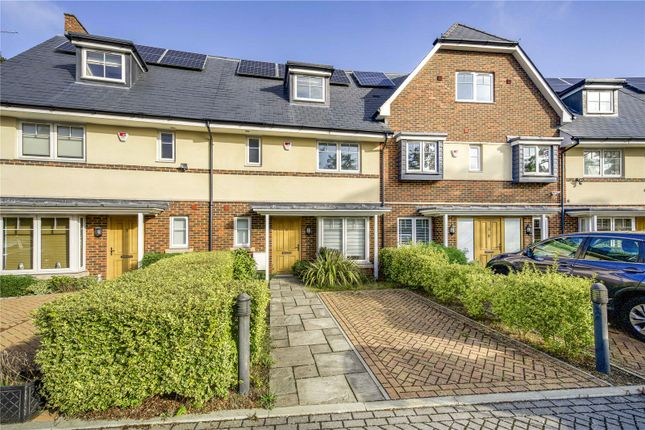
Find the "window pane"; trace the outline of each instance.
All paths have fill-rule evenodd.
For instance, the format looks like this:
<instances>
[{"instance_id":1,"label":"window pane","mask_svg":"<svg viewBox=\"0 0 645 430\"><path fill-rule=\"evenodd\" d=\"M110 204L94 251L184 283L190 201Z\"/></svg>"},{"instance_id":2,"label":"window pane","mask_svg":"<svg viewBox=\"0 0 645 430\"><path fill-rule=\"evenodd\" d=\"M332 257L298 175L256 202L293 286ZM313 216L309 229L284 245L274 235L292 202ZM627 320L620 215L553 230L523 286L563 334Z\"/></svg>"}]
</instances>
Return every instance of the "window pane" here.
<instances>
[{"instance_id":1,"label":"window pane","mask_svg":"<svg viewBox=\"0 0 645 430\"><path fill-rule=\"evenodd\" d=\"M596 230L599 231L611 231L611 219L609 218L597 218L596 225Z\"/></svg>"},{"instance_id":2,"label":"window pane","mask_svg":"<svg viewBox=\"0 0 645 430\"><path fill-rule=\"evenodd\" d=\"M297 98L323 100L323 88L324 78L320 77L310 76L304 76L298 75L296 78L296 94Z\"/></svg>"},{"instance_id":3,"label":"window pane","mask_svg":"<svg viewBox=\"0 0 645 430\"><path fill-rule=\"evenodd\" d=\"M481 169L480 166L480 147L478 146L470 146L469 149L469 169L472 171L478 171Z\"/></svg>"},{"instance_id":4,"label":"window pane","mask_svg":"<svg viewBox=\"0 0 645 430\"><path fill-rule=\"evenodd\" d=\"M255 148L249 147L248 162L254 164L256 164L260 162L259 148Z\"/></svg>"},{"instance_id":5,"label":"window pane","mask_svg":"<svg viewBox=\"0 0 645 430\"><path fill-rule=\"evenodd\" d=\"M632 229L632 219L630 218L615 218L614 221L614 231L631 231Z\"/></svg>"},{"instance_id":6,"label":"window pane","mask_svg":"<svg viewBox=\"0 0 645 430\"><path fill-rule=\"evenodd\" d=\"M492 76L488 75L476 75L476 83L477 87L476 92L478 102L479 101L492 101Z\"/></svg>"},{"instance_id":7,"label":"window pane","mask_svg":"<svg viewBox=\"0 0 645 430\"><path fill-rule=\"evenodd\" d=\"M100 52L91 51L87 51L87 59L88 61L101 62L101 64L104 60L104 54Z\"/></svg>"},{"instance_id":8,"label":"window pane","mask_svg":"<svg viewBox=\"0 0 645 430\"><path fill-rule=\"evenodd\" d=\"M236 221L236 225L238 230L248 230L249 228L249 220L246 218L238 218Z\"/></svg>"},{"instance_id":9,"label":"window pane","mask_svg":"<svg viewBox=\"0 0 645 430\"><path fill-rule=\"evenodd\" d=\"M35 135L36 133L36 124L28 123L23 123L22 126L22 132L24 136L26 134L31 135Z\"/></svg>"},{"instance_id":10,"label":"window pane","mask_svg":"<svg viewBox=\"0 0 645 430\"><path fill-rule=\"evenodd\" d=\"M621 173L621 151L609 150L605 150L603 153L603 175L612 176L619 176Z\"/></svg>"},{"instance_id":11,"label":"window pane","mask_svg":"<svg viewBox=\"0 0 645 430\"><path fill-rule=\"evenodd\" d=\"M421 145L419 142L411 142L407 144L407 170L412 171L417 171L421 169L420 163L420 159Z\"/></svg>"},{"instance_id":12,"label":"window pane","mask_svg":"<svg viewBox=\"0 0 645 430\"><path fill-rule=\"evenodd\" d=\"M236 237L236 245L250 245L250 220L246 218L237 218L235 221L236 233L235 231Z\"/></svg>"},{"instance_id":13,"label":"window pane","mask_svg":"<svg viewBox=\"0 0 645 430\"><path fill-rule=\"evenodd\" d=\"M628 239L600 238L592 238L584 257L585 260L606 261L613 261L633 263L637 263L639 258L639 246L637 241Z\"/></svg>"},{"instance_id":14,"label":"window pane","mask_svg":"<svg viewBox=\"0 0 645 430\"><path fill-rule=\"evenodd\" d=\"M534 255L539 257L564 258L571 258L575 257L577 251L584 238L579 237L574 237L572 238L559 238L550 240L538 245L534 249Z\"/></svg>"},{"instance_id":15,"label":"window pane","mask_svg":"<svg viewBox=\"0 0 645 430\"><path fill-rule=\"evenodd\" d=\"M187 246L187 219L183 218L173 218L172 222L173 234L173 246Z\"/></svg>"},{"instance_id":16,"label":"window pane","mask_svg":"<svg viewBox=\"0 0 645 430\"><path fill-rule=\"evenodd\" d=\"M365 219L356 219L348 218L346 221L346 226L347 230L346 235L347 239L346 252L346 257L351 259L364 260L366 259L365 252L365 241L366 237L365 224Z\"/></svg>"},{"instance_id":17,"label":"window pane","mask_svg":"<svg viewBox=\"0 0 645 430\"><path fill-rule=\"evenodd\" d=\"M322 170L337 170L337 148L336 144L320 144L318 148L319 154L319 163L318 168Z\"/></svg>"},{"instance_id":18,"label":"window pane","mask_svg":"<svg viewBox=\"0 0 645 430\"><path fill-rule=\"evenodd\" d=\"M538 149L539 167L539 173L549 173L550 171L551 159L550 161L551 147L539 147Z\"/></svg>"},{"instance_id":19,"label":"window pane","mask_svg":"<svg viewBox=\"0 0 645 430\"><path fill-rule=\"evenodd\" d=\"M399 244L404 245L412 242L412 224L413 220L408 218L406 219L399 219Z\"/></svg>"},{"instance_id":20,"label":"window pane","mask_svg":"<svg viewBox=\"0 0 645 430\"><path fill-rule=\"evenodd\" d=\"M171 133L161 133L161 158L166 160L170 160L174 159L174 135Z\"/></svg>"},{"instance_id":21,"label":"window pane","mask_svg":"<svg viewBox=\"0 0 645 430\"><path fill-rule=\"evenodd\" d=\"M88 61L86 69L86 74L89 76L104 77L104 65L91 63L90 63Z\"/></svg>"},{"instance_id":22,"label":"window pane","mask_svg":"<svg viewBox=\"0 0 645 430\"><path fill-rule=\"evenodd\" d=\"M327 218L323 220L323 228L322 247L339 250L338 251L342 252L342 219Z\"/></svg>"},{"instance_id":23,"label":"window pane","mask_svg":"<svg viewBox=\"0 0 645 430\"><path fill-rule=\"evenodd\" d=\"M33 269L33 220L30 218L3 218L3 259L2 266L3 270L26 270Z\"/></svg>"},{"instance_id":24,"label":"window pane","mask_svg":"<svg viewBox=\"0 0 645 430\"><path fill-rule=\"evenodd\" d=\"M423 148L423 156L424 162L423 169L424 171L435 172L437 171L437 160L436 156L437 144L433 142L425 142Z\"/></svg>"},{"instance_id":25,"label":"window pane","mask_svg":"<svg viewBox=\"0 0 645 430\"><path fill-rule=\"evenodd\" d=\"M69 268L69 245L70 235L68 218L41 218L41 267L44 269L50 269Z\"/></svg>"},{"instance_id":26,"label":"window pane","mask_svg":"<svg viewBox=\"0 0 645 430\"><path fill-rule=\"evenodd\" d=\"M40 156L50 156L50 129L48 125L44 125L28 124L26 123L22 125L22 151L23 155Z\"/></svg>"},{"instance_id":27,"label":"window pane","mask_svg":"<svg viewBox=\"0 0 645 430\"><path fill-rule=\"evenodd\" d=\"M121 79L122 77L122 70L121 66L106 66L105 69L105 76L106 78L115 79Z\"/></svg>"},{"instance_id":28,"label":"window pane","mask_svg":"<svg viewBox=\"0 0 645 430\"><path fill-rule=\"evenodd\" d=\"M539 240L542 238L542 234L541 219L539 218L534 218L533 221L533 236L534 240Z\"/></svg>"},{"instance_id":29,"label":"window pane","mask_svg":"<svg viewBox=\"0 0 645 430\"><path fill-rule=\"evenodd\" d=\"M429 231L429 219L416 219L416 230L415 239L416 243L425 243L429 242L430 238Z\"/></svg>"},{"instance_id":30,"label":"window pane","mask_svg":"<svg viewBox=\"0 0 645 430\"><path fill-rule=\"evenodd\" d=\"M83 129L76 127L58 127L57 152L57 156L62 157L79 158L83 158ZM80 138L76 137L80 134Z\"/></svg>"},{"instance_id":31,"label":"window pane","mask_svg":"<svg viewBox=\"0 0 645 430\"><path fill-rule=\"evenodd\" d=\"M341 170L347 170L354 171L358 170L359 156L359 146L354 144L342 144L340 150L341 148Z\"/></svg>"},{"instance_id":32,"label":"window pane","mask_svg":"<svg viewBox=\"0 0 645 430\"><path fill-rule=\"evenodd\" d=\"M468 73L458 73L457 78L457 100L474 100L473 87L473 78L472 74Z\"/></svg>"},{"instance_id":33,"label":"window pane","mask_svg":"<svg viewBox=\"0 0 645 430\"><path fill-rule=\"evenodd\" d=\"M120 68L121 62L121 55L111 54L105 54L105 58L106 64L119 66Z\"/></svg>"},{"instance_id":34,"label":"window pane","mask_svg":"<svg viewBox=\"0 0 645 430\"><path fill-rule=\"evenodd\" d=\"M596 176L600 175L600 151L584 151L584 175L592 176Z\"/></svg>"},{"instance_id":35,"label":"window pane","mask_svg":"<svg viewBox=\"0 0 645 430\"><path fill-rule=\"evenodd\" d=\"M524 172L529 173L536 173L536 147L523 147L523 164Z\"/></svg>"}]
</instances>

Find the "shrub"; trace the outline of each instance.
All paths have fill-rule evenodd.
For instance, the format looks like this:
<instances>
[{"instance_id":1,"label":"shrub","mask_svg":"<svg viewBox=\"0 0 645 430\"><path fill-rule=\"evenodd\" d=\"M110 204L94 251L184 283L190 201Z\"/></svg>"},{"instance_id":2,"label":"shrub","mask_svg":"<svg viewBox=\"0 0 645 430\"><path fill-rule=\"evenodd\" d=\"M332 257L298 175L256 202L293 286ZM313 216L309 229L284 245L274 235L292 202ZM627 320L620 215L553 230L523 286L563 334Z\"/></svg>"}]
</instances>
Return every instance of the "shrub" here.
<instances>
[{"instance_id":1,"label":"shrub","mask_svg":"<svg viewBox=\"0 0 645 430\"><path fill-rule=\"evenodd\" d=\"M29 286L37 282L37 280L31 276L17 275L2 275L0 278L0 297L11 297L20 296L28 294L27 289Z\"/></svg>"},{"instance_id":2,"label":"shrub","mask_svg":"<svg viewBox=\"0 0 645 430\"><path fill-rule=\"evenodd\" d=\"M297 260L292 267L292 272L295 277L301 280L303 279L303 277L304 273L309 266L309 262L307 261L301 260Z\"/></svg>"},{"instance_id":3,"label":"shrub","mask_svg":"<svg viewBox=\"0 0 645 430\"><path fill-rule=\"evenodd\" d=\"M76 277L66 276L54 276L49 279L38 280L26 289L29 294L41 295L44 294L58 293L71 292L85 289L99 283L95 276Z\"/></svg>"},{"instance_id":4,"label":"shrub","mask_svg":"<svg viewBox=\"0 0 645 430\"><path fill-rule=\"evenodd\" d=\"M315 260L310 262L303 274L303 281L307 286L312 287L328 288L333 287L349 287L357 285L362 282L364 277L358 266L354 261L344 258L342 254L338 251L333 249L321 248L318 253Z\"/></svg>"},{"instance_id":5,"label":"shrub","mask_svg":"<svg viewBox=\"0 0 645 430\"><path fill-rule=\"evenodd\" d=\"M233 251L234 262L233 265L233 278L239 280L244 280L257 279L256 263L250 251L243 248L238 248Z\"/></svg>"},{"instance_id":6,"label":"shrub","mask_svg":"<svg viewBox=\"0 0 645 430\"><path fill-rule=\"evenodd\" d=\"M161 253L146 253L143 257L141 263L141 268L145 268L158 261L163 259L172 257L182 255L181 253Z\"/></svg>"},{"instance_id":7,"label":"shrub","mask_svg":"<svg viewBox=\"0 0 645 430\"><path fill-rule=\"evenodd\" d=\"M261 338L266 332L266 307L269 295L266 284L253 280L233 281L234 259L230 252L184 254L157 262L144 269L128 272L116 279L45 305L38 310L35 321L41 337L41 348L36 357L43 374L42 390L50 406L66 413L104 410L110 407L131 407L154 395L177 395L191 400L198 406L212 397L225 397L237 381L237 359L234 308L236 295L244 291L252 297L251 335L253 363L258 362L264 352Z\"/></svg>"}]
</instances>

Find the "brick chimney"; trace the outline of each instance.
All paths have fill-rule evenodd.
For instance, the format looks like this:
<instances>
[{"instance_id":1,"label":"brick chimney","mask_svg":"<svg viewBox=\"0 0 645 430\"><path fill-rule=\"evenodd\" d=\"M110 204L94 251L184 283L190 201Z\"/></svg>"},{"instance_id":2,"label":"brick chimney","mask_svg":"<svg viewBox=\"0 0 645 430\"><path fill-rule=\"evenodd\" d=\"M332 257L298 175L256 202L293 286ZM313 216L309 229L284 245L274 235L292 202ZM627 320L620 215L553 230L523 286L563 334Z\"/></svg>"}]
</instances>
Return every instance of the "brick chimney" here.
<instances>
[{"instance_id":1,"label":"brick chimney","mask_svg":"<svg viewBox=\"0 0 645 430\"><path fill-rule=\"evenodd\" d=\"M65 32L88 34L88 32L82 24L74 14L64 13L65 21L65 27L64 25Z\"/></svg>"}]
</instances>

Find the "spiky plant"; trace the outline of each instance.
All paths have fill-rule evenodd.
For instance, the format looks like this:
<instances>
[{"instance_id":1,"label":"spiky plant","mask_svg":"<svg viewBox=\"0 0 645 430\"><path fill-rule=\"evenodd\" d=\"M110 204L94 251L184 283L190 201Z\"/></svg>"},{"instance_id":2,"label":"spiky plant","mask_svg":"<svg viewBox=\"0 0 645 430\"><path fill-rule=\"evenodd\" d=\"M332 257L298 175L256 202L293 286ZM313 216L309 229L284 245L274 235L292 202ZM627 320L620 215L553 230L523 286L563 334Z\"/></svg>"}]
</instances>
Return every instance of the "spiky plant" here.
<instances>
[{"instance_id":1,"label":"spiky plant","mask_svg":"<svg viewBox=\"0 0 645 430\"><path fill-rule=\"evenodd\" d=\"M315 260L309 263L302 276L303 282L309 287L327 288L340 287L346 288L358 285L363 281L363 275L357 264L352 260L347 259L338 251L333 249L321 248L318 253Z\"/></svg>"}]
</instances>

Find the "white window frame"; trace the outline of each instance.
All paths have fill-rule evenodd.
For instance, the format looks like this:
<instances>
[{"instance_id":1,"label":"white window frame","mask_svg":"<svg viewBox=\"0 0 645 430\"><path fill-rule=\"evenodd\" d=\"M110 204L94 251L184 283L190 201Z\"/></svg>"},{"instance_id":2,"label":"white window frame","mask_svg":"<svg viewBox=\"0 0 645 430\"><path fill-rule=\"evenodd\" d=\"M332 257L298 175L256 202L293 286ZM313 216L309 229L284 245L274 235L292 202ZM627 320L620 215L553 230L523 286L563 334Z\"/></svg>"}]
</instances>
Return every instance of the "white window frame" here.
<instances>
[{"instance_id":1,"label":"white window frame","mask_svg":"<svg viewBox=\"0 0 645 430\"><path fill-rule=\"evenodd\" d=\"M458 102L478 103L491 104L495 104L495 94L494 83L495 81L493 73L473 72L461 71L455 72L455 100ZM473 99L463 99L459 98L458 89L458 76L461 74L469 74L472 76L472 80L473 90L472 89ZM491 100L478 100L477 86L476 81L477 76L490 76L491 80Z\"/></svg>"},{"instance_id":2,"label":"white window frame","mask_svg":"<svg viewBox=\"0 0 645 430\"><path fill-rule=\"evenodd\" d=\"M609 219L610 221L610 230L608 231L615 232L616 232L615 227L615 223L616 219L630 219L631 221L631 230L620 230L623 231L635 231L636 229L636 221L635 217L621 216L597 216L597 220L603 219ZM598 230L597 229L597 221L596 222L596 231L600 231Z\"/></svg>"},{"instance_id":3,"label":"white window frame","mask_svg":"<svg viewBox=\"0 0 645 430\"><path fill-rule=\"evenodd\" d=\"M406 172L411 172L430 173L435 174L439 172L439 141L423 140L409 140L405 142L406 148ZM420 144L420 158L419 169L411 169L409 163L409 146L412 144ZM434 145L435 151L435 164L434 169L426 169L424 161L425 155L425 144L428 143Z\"/></svg>"},{"instance_id":4,"label":"white window frame","mask_svg":"<svg viewBox=\"0 0 645 430\"><path fill-rule=\"evenodd\" d=\"M316 152L316 165L317 171L322 172L337 172L355 174L359 174L361 170L362 147L360 143L346 142L321 141L317 143ZM358 149L358 153L357 168L350 170L346 169L342 169L341 162L341 149L342 145L356 146ZM320 145L336 145L336 169L326 169L320 168Z\"/></svg>"},{"instance_id":5,"label":"white window frame","mask_svg":"<svg viewBox=\"0 0 645 430\"><path fill-rule=\"evenodd\" d=\"M432 241L432 219L428 217L397 217L397 246L401 246L406 245L401 243L400 238L400 220L412 220L412 239L409 244L417 244L417 238L416 234L417 230L417 220L427 220L428 224L428 242Z\"/></svg>"},{"instance_id":6,"label":"white window frame","mask_svg":"<svg viewBox=\"0 0 645 430\"><path fill-rule=\"evenodd\" d=\"M470 146L469 144L468 161L468 166L469 172L482 172L483 170L482 160L483 158L483 146L478 144L471 144ZM471 162L472 158L470 152L473 148L477 150L477 158L478 168L474 169L472 167Z\"/></svg>"},{"instance_id":7,"label":"white window frame","mask_svg":"<svg viewBox=\"0 0 645 430\"><path fill-rule=\"evenodd\" d=\"M126 77L125 54L121 53L95 49L82 49L82 75L81 75L83 79L101 81L119 83L126 83ZM103 77L93 76L87 74L87 52L94 52L103 54L118 55L121 59L121 78L119 79Z\"/></svg>"},{"instance_id":8,"label":"white window frame","mask_svg":"<svg viewBox=\"0 0 645 430\"><path fill-rule=\"evenodd\" d=\"M260 137L248 136L246 144L246 149L245 166L262 166L262 140ZM250 140L254 139L258 141L258 162L250 162Z\"/></svg>"},{"instance_id":9,"label":"white window frame","mask_svg":"<svg viewBox=\"0 0 645 430\"><path fill-rule=\"evenodd\" d=\"M177 147L176 142L176 135L174 132L166 131L159 131L157 138L157 157L156 161L166 163L174 163L176 160L176 151ZM172 135L172 139L173 157L171 158L162 158L162 134L167 134Z\"/></svg>"},{"instance_id":10,"label":"white window frame","mask_svg":"<svg viewBox=\"0 0 645 430\"><path fill-rule=\"evenodd\" d=\"M296 101L312 102L319 103L325 103L327 98L327 92L326 88L327 84L325 76L312 75L306 74L293 74L293 86L294 84L293 93L293 99ZM298 96L298 78L314 78L322 80L322 99L303 97Z\"/></svg>"},{"instance_id":11,"label":"white window frame","mask_svg":"<svg viewBox=\"0 0 645 430\"><path fill-rule=\"evenodd\" d=\"M245 216L243 217L234 217L234 247L247 248L251 248L252 221L252 217ZM248 221L248 243L242 243L238 242L238 234L237 236L238 228L238 221L243 219Z\"/></svg>"},{"instance_id":12,"label":"white window frame","mask_svg":"<svg viewBox=\"0 0 645 430\"><path fill-rule=\"evenodd\" d=\"M318 229L319 233L317 239L317 249L324 247L323 241L324 235L324 219L342 219L342 255L346 257L347 237L347 218L356 219L362 219L365 223L365 259L361 260L354 260L357 264L364 265L370 264L370 221L369 217L355 216L357 217L344 217L324 216L318 218Z\"/></svg>"},{"instance_id":13,"label":"white window frame","mask_svg":"<svg viewBox=\"0 0 645 430\"><path fill-rule=\"evenodd\" d=\"M3 268L4 260L4 254L0 259L0 274L24 275L37 274L49 275L79 273L84 271L86 266L85 260L87 252L87 245L85 229L81 227L86 225L85 217L75 215L61 214L44 214L40 215L18 214L3 214L0 218L0 252L4 253L4 218L28 218L33 219L32 269L16 270L7 270ZM42 257L41 222L42 218L69 218L69 268L54 269L42 269ZM83 256L81 253L81 239L83 242Z\"/></svg>"},{"instance_id":14,"label":"white window frame","mask_svg":"<svg viewBox=\"0 0 645 430\"><path fill-rule=\"evenodd\" d=\"M170 242L170 249L189 249L189 216L173 216L169 218ZM175 219L184 219L186 227L186 241L184 244L176 245L174 243L174 227L173 229Z\"/></svg>"},{"instance_id":15,"label":"white window frame","mask_svg":"<svg viewBox=\"0 0 645 430\"><path fill-rule=\"evenodd\" d=\"M586 90L586 113L594 115L597 114L611 114L615 113L614 100L614 90ZM610 99L609 98L610 110L602 110L601 107L600 95L603 93L609 93ZM598 94L598 110L589 110L590 104L590 94Z\"/></svg>"},{"instance_id":16,"label":"white window frame","mask_svg":"<svg viewBox=\"0 0 645 430\"><path fill-rule=\"evenodd\" d=\"M593 178L608 177L613 178L618 177L622 177L623 173L623 162L624 154L622 149L584 149L583 152L583 177L589 177ZM615 175L604 174L605 168L605 151L616 151L620 153L619 162L619 173ZM600 152L600 156L599 175L590 175L586 174L585 163L585 154L591 152Z\"/></svg>"},{"instance_id":17,"label":"white window frame","mask_svg":"<svg viewBox=\"0 0 645 430\"><path fill-rule=\"evenodd\" d=\"M553 148L548 145L522 145L521 158L521 164L522 174L525 176L553 176ZM535 172L528 172L525 170L524 157L524 151L529 148L535 148L536 154ZM540 148L546 148L550 151L548 152L549 168L549 172L539 172L539 167L541 158L539 157Z\"/></svg>"},{"instance_id":18,"label":"white window frame","mask_svg":"<svg viewBox=\"0 0 645 430\"><path fill-rule=\"evenodd\" d=\"M17 153L19 159L36 160L60 161L71 162L85 162L87 157L87 130L85 125L64 123L54 123L39 121L21 120L18 125L17 136ZM23 125L26 124L44 125L49 126L49 155L37 156L39 155L24 155L23 150ZM58 156L58 135L57 131L59 126L66 127L81 128L83 131L83 157L68 157Z\"/></svg>"}]
</instances>

